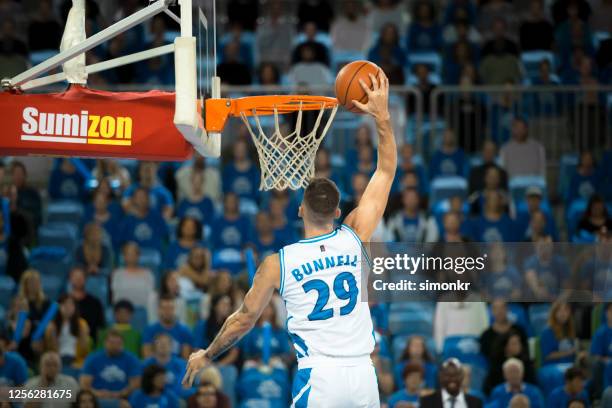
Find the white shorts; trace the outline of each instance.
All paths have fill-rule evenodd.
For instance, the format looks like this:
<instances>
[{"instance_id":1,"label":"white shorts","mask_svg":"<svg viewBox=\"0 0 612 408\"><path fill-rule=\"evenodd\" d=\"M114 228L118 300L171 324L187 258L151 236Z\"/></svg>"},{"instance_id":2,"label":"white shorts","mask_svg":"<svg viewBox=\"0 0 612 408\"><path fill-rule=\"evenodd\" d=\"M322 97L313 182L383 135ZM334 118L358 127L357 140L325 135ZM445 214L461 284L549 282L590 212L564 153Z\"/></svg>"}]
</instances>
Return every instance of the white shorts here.
<instances>
[{"instance_id":1,"label":"white shorts","mask_svg":"<svg viewBox=\"0 0 612 408\"><path fill-rule=\"evenodd\" d=\"M369 363L352 366L342 366L324 365L298 369L292 386L292 408L380 408L380 403L377 380L373 364Z\"/></svg>"}]
</instances>

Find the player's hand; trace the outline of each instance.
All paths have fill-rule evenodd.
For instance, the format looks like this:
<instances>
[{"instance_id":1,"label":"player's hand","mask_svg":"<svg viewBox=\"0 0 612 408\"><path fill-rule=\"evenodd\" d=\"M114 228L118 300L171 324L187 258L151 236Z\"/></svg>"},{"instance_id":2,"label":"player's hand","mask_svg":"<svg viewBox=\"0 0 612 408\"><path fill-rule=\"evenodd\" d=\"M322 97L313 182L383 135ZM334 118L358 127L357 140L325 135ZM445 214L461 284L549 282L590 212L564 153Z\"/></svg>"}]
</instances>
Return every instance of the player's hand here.
<instances>
[{"instance_id":1,"label":"player's hand","mask_svg":"<svg viewBox=\"0 0 612 408\"><path fill-rule=\"evenodd\" d=\"M210 361L206 355L206 350L199 350L199 351L192 353L189 358L187 365L186 373L182 381L183 385L191 387L199 371L210 364Z\"/></svg>"},{"instance_id":2,"label":"player's hand","mask_svg":"<svg viewBox=\"0 0 612 408\"><path fill-rule=\"evenodd\" d=\"M371 115L378 120L388 120L390 117L388 109L389 81L385 74L380 69L378 77L370 74L372 85L371 90L361 78L359 82L364 92L368 95L368 100L366 104L361 103L355 100L352 101L355 106L364 112Z\"/></svg>"}]
</instances>

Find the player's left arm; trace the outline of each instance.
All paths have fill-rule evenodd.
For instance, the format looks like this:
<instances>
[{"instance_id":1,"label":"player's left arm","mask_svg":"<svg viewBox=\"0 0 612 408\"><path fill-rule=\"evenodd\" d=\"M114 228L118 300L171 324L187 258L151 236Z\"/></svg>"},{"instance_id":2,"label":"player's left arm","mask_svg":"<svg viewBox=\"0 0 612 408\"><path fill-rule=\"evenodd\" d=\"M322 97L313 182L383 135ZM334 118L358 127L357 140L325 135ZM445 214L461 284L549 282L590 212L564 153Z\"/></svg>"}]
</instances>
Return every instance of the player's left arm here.
<instances>
[{"instance_id":1,"label":"player's left arm","mask_svg":"<svg viewBox=\"0 0 612 408\"><path fill-rule=\"evenodd\" d=\"M237 343L247 332L251 330L267 305L269 304L275 288L280 286L280 263L278 254L267 256L259 267L254 277L252 286L245 296L243 303L239 309L228 317L217 335L208 348L192 353L188 361L186 373L183 379L183 383L191 386L198 372L225 351Z\"/></svg>"}]
</instances>

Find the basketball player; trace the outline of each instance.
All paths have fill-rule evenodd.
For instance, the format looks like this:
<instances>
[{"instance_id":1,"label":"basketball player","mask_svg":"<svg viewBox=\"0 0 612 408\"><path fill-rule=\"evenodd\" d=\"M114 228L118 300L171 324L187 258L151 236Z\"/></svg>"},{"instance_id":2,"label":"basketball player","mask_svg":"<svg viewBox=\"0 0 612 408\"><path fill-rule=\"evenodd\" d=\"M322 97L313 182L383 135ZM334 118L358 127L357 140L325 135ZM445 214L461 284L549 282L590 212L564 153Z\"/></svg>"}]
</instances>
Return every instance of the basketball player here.
<instances>
[{"instance_id":1,"label":"basketball player","mask_svg":"<svg viewBox=\"0 0 612 408\"><path fill-rule=\"evenodd\" d=\"M184 382L191 385L200 370L227 349L237 343L253 326L277 289L285 302L288 314L287 327L298 357L298 369L294 382L292 407L380 407L375 370L370 358L375 345L373 327L367 302L361 302L361 260L369 261L361 242L368 242L382 217L394 178L397 164L397 151L388 109L388 80L381 70L378 79L371 75L372 89L368 89L364 81L359 82L368 96L367 104L352 101L358 108L374 117L379 138L377 167L357 207L347 216L343 225L334 228L334 220L340 216L339 204L340 196L336 185L327 178L314 178L305 190L299 214L304 223L305 239L281 249L278 254L271 255L263 260L241 307L227 319L217 336L207 349L197 351L190 356Z\"/></svg>"}]
</instances>

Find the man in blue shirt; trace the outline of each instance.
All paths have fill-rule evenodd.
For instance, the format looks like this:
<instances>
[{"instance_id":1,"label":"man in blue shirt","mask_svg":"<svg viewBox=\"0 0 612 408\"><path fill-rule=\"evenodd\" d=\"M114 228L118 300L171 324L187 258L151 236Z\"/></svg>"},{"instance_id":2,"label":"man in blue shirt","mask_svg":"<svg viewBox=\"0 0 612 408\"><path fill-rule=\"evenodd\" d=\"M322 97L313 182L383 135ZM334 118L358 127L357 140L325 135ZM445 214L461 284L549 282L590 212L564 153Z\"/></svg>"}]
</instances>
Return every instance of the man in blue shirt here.
<instances>
[{"instance_id":1,"label":"man in blue shirt","mask_svg":"<svg viewBox=\"0 0 612 408\"><path fill-rule=\"evenodd\" d=\"M181 381L186 369L186 362L183 358L172 355L172 349L173 339L166 333L161 333L155 336L152 351L153 355L143 361L143 368L156 364L162 367L166 370L166 387L176 395L183 397L187 397L194 393L190 387L183 388Z\"/></svg>"},{"instance_id":2,"label":"man in blue shirt","mask_svg":"<svg viewBox=\"0 0 612 408\"><path fill-rule=\"evenodd\" d=\"M599 360L607 362L612 358L612 301L606 304L605 315L606 319L597 330L594 335L591 343L590 354Z\"/></svg>"},{"instance_id":3,"label":"man in blue shirt","mask_svg":"<svg viewBox=\"0 0 612 408\"><path fill-rule=\"evenodd\" d=\"M524 366L521 360L514 358L509 358L503 365L503 372L506 382L495 387L491 393L490 402L495 402L497 407L507 407L514 395L521 394L525 395L529 400L530 408L544 408L544 400L541 392L536 386L524 382Z\"/></svg>"},{"instance_id":4,"label":"man in blue shirt","mask_svg":"<svg viewBox=\"0 0 612 408\"><path fill-rule=\"evenodd\" d=\"M162 296L159 301L158 308L158 313L159 321L147 327L143 333L143 356L146 358L153 356L153 342L156 336L161 333L165 333L169 335L172 340L172 353L176 356L181 356L186 359L191 352L193 342L193 338L191 332L187 326L177 321L175 299L170 296Z\"/></svg>"},{"instance_id":5,"label":"man in blue shirt","mask_svg":"<svg viewBox=\"0 0 612 408\"><path fill-rule=\"evenodd\" d=\"M157 170L155 162L141 162L139 168L139 178L138 183L135 183L126 190L123 195L123 207L126 212L130 212L130 207L133 206L133 201L130 201L137 189L145 189L149 195L149 203L153 211L167 220L173 216L174 202L172 195L163 185L158 182L157 177Z\"/></svg>"},{"instance_id":6,"label":"man in blue shirt","mask_svg":"<svg viewBox=\"0 0 612 408\"><path fill-rule=\"evenodd\" d=\"M8 351L8 346L11 340L8 334L3 330L0 334L0 388L4 386L11 387L21 386L27 381L28 375L27 366L24 360L19 354Z\"/></svg>"},{"instance_id":7,"label":"man in blue shirt","mask_svg":"<svg viewBox=\"0 0 612 408\"><path fill-rule=\"evenodd\" d=\"M237 195L233 193L227 193L224 198L224 206L223 215L217 219L212 228L213 233L211 239L214 250L221 250L229 248L239 250L252 239L252 229L250 221L239 213L239 199Z\"/></svg>"},{"instance_id":8,"label":"man in blue shirt","mask_svg":"<svg viewBox=\"0 0 612 408\"><path fill-rule=\"evenodd\" d=\"M260 406L258 405L274 408L284 408L288 406L289 392L289 376L285 367L280 362L271 366L258 362L254 364L245 365L238 380L237 387L237 392L241 401L250 401L244 406Z\"/></svg>"},{"instance_id":9,"label":"man in blue shirt","mask_svg":"<svg viewBox=\"0 0 612 408\"><path fill-rule=\"evenodd\" d=\"M142 247L146 247L161 250L164 242L167 241L168 233L168 228L163 218L156 212L150 209L149 202L149 196L147 190L143 188L137 188L134 193L131 199L132 203L131 213L124 218L120 229L121 243L131 241L135 241Z\"/></svg>"},{"instance_id":10,"label":"man in blue shirt","mask_svg":"<svg viewBox=\"0 0 612 408\"><path fill-rule=\"evenodd\" d=\"M425 371L423 366L418 363L409 363L404 368L402 372L402 377L404 381L405 388L401 389L390 396L388 402L389 408L399 407L399 403L408 403L413 405L411 406L418 406L421 390L423 383Z\"/></svg>"},{"instance_id":11,"label":"man in blue shirt","mask_svg":"<svg viewBox=\"0 0 612 408\"><path fill-rule=\"evenodd\" d=\"M222 176L222 184L224 193L232 192L236 194L241 198L249 199L255 201L259 199L260 172L256 165L251 160L249 156L249 146L246 138L238 138L233 145L233 156L232 161L223 167Z\"/></svg>"},{"instance_id":12,"label":"man in blue shirt","mask_svg":"<svg viewBox=\"0 0 612 408\"><path fill-rule=\"evenodd\" d=\"M127 399L133 391L139 387L140 382L141 366L139 360L131 353L124 351L124 346L123 339L120 332L115 329L110 329L106 336L103 350L98 351L91 353L86 359L82 371L80 379L80 385L82 389L89 389L100 399Z\"/></svg>"},{"instance_id":13,"label":"man in blue shirt","mask_svg":"<svg viewBox=\"0 0 612 408\"><path fill-rule=\"evenodd\" d=\"M459 176L464 177L466 168L465 156L463 150L457 146L456 139L454 133L451 129L447 129L444 133L442 143L439 149L434 152L431 158L429 176L431 180L441 176Z\"/></svg>"},{"instance_id":14,"label":"man in blue shirt","mask_svg":"<svg viewBox=\"0 0 612 408\"><path fill-rule=\"evenodd\" d=\"M569 367L564 374L565 384L554 389L551 393L548 399L548 408L563 408L568 407L570 401L577 399L585 402L585 406L589 407L589 399L586 391L584 388L584 384L585 376L581 369L577 367Z\"/></svg>"},{"instance_id":15,"label":"man in blue shirt","mask_svg":"<svg viewBox=\"0 0 612 408\"><path fill-rule=\"evenodd\" d=\"M80 160L78 159L58 159L51 173L48 186L49 186L49 196L53 199L58 200L62 199L79 200L83 198L85 190L85 178L77 169L73 163L73 160Z\"/></svg>"}]
</instances>

